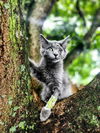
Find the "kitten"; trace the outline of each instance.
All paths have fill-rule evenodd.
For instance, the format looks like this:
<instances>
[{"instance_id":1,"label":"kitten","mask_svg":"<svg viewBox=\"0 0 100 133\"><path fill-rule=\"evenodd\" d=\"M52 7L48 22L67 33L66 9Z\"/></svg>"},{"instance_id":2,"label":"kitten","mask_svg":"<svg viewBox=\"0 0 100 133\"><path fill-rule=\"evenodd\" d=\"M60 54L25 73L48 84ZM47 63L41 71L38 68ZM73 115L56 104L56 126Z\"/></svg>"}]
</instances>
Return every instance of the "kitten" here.
<instances>
[{"instance_id":1,"label":"kitten","mask_svg":"<svg viewBox=\"0 0 100 133\"><path fill-rule=\"evenodd\" d=\"M67 44L69 40L69 36L68 35L65 39L58 41L52 41L48 40L42 35L40 35L40 52L42 57L40 63L38 64L36 64L33 60L29 59L30 67L30 72L32 77L34 77L35 76L38 80L42 82L44 87L41 93L41 99L45 102L47 102L51 96L52 95L56 96L58 100L59 99L62 99L67 97L71 95L72 95L71 89L70 89L71 87L68 80L69 80L66 75L63 68L63 61L65 58L67 54L66 49Z\"/></svg>"}]
</instances>

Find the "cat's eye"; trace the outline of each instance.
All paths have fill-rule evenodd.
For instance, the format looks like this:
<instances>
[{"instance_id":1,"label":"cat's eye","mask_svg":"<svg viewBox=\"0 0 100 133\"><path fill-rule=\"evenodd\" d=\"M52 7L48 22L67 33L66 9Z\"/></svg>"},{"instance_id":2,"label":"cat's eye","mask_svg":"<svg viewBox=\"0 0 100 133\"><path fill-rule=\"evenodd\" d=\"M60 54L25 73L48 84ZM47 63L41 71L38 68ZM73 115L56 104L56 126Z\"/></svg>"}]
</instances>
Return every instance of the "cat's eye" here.
<instances>
[{"instance_id":1,"label":"cat's eye","mask_svg":"<svg viewBox=\"0 0 100 133\"><path fill-rule=\"evenodd\" d=\"M49 47L48 50L53 51L53 48Z\"/></svg>"}]
</instances>

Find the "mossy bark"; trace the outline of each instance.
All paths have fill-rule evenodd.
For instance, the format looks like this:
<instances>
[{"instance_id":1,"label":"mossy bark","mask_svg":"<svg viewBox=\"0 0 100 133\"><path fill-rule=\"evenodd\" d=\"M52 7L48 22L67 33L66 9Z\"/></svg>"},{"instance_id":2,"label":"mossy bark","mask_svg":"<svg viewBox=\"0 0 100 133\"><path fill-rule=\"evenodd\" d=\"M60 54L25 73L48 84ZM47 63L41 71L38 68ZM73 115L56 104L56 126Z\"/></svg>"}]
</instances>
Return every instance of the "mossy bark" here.
<instances>
[{"instance_id":1,"label":"mossy bark","mask_svg":"<svg viewBox=\"0 0 100 133\"><path fill-rule=\"evenodd\" d=\"M7 122L9 121L10 115L12 108L19 102L18 106L19 104L20 106L20 101L22 98L24 94L23 93L26 89L28 91L30 79L28 72L27 66L28 66L27 59L28 61L27 55L28 57L27 49L28 49L26 37L26 32L24 20L21 18L23 17L22 14L21 14L24 9L24 5L25 1L21 2L18 0L4 0L6 1L1 0L0 3L0 34L1 32L0 39L0 132L5 132L5 128L7 127ZM20 100L19 98L20 96Z\"/></svg>"}]
</instances>

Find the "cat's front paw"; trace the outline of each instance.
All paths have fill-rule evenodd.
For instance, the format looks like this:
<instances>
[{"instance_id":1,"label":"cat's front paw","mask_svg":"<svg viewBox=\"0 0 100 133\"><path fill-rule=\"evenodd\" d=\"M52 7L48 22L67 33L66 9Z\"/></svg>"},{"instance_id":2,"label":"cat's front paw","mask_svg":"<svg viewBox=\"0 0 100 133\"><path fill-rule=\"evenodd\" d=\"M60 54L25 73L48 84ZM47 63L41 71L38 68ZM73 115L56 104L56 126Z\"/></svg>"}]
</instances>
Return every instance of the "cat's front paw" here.
<instances>
[{"instance_id":1,"label":"cat's front paw","mask_svg":"<svg viewBox=\"0 0 100 133\"><path fill-rule=\"evenodd\" d=\"M49 109L45 107L43 107L40 114L40 120L42 121L46 121L49 117L51 113L51 109Z\"/></svg>"},{"instance_id":2,"label":"cat's front paw","mask_svg":"<svg viewBox=\"0 0 100 133\"><path fill-rule=\"evenodd\" d=\"M28 58L29 60L30 71L30 75L33 77L36 77L37 73L37 68L36 70L37 66L36 64L32 59Z\"/></svg>"}]
</instances>

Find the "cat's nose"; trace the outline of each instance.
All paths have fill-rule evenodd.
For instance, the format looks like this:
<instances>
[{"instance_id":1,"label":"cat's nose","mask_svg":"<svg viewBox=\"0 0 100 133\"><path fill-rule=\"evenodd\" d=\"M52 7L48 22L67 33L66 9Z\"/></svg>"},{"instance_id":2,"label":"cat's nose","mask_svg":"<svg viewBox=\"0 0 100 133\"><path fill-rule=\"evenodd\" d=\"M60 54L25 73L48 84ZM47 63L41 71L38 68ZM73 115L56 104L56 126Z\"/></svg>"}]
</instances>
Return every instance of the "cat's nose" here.
<instances>
[{"instance_id":1,"label":"cat's nose","mask_svg":"<svg viewBox=\"0 0 100 133\"><path fill-rule=\"evenodd\" d=\"M58 55L58 53L54 53L54 56L57 57Z\"/></svg>"}]
</instances>

